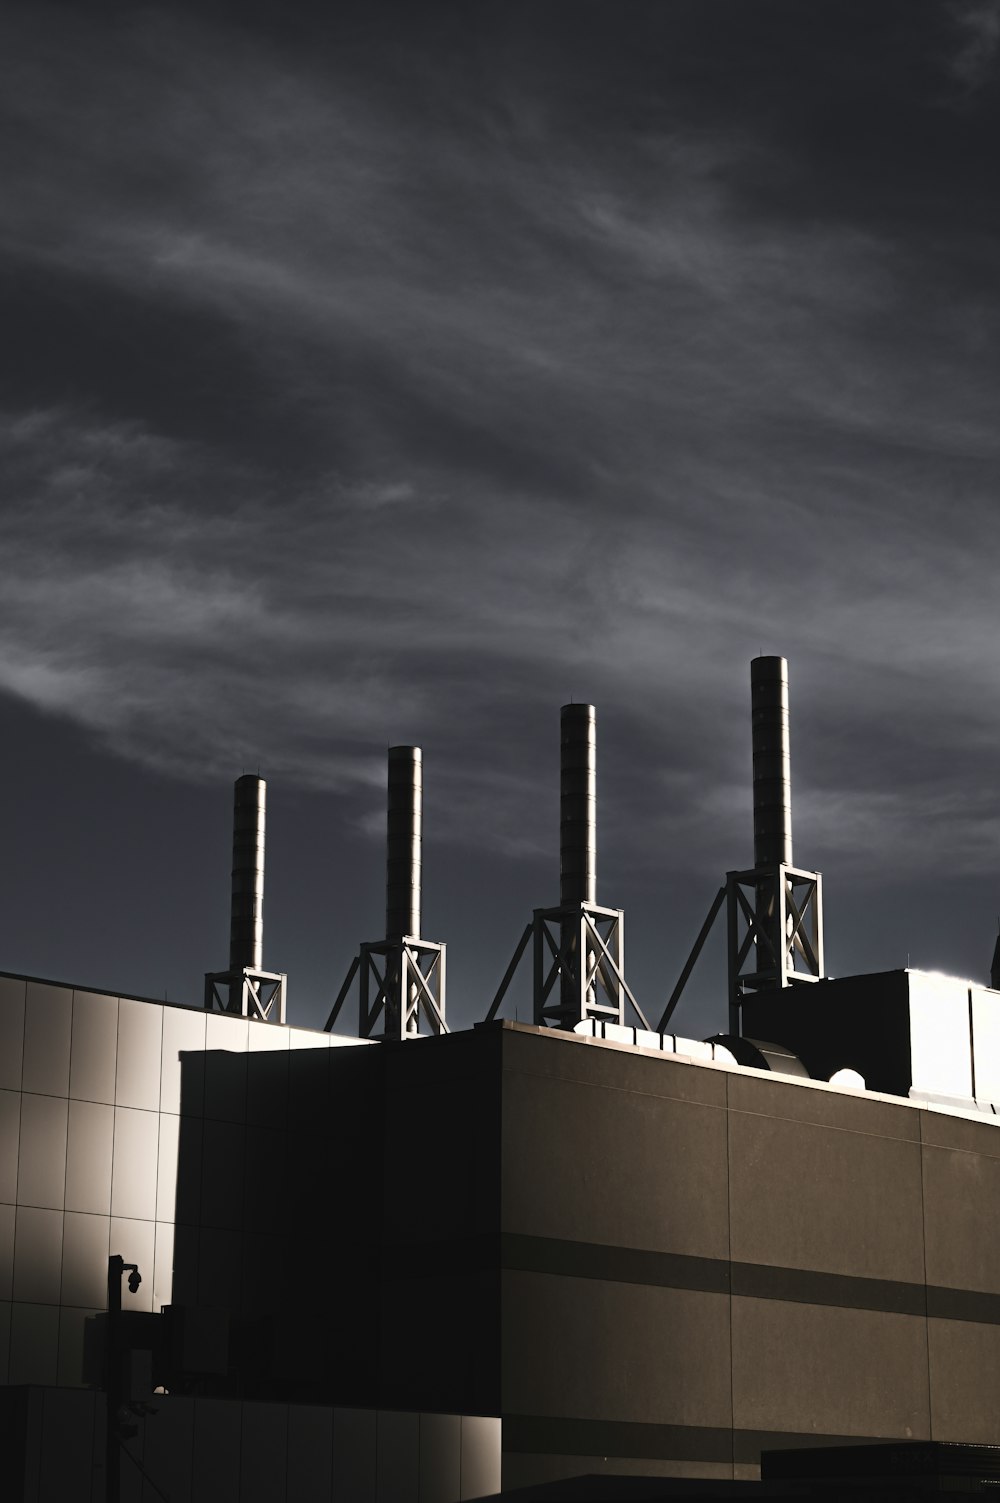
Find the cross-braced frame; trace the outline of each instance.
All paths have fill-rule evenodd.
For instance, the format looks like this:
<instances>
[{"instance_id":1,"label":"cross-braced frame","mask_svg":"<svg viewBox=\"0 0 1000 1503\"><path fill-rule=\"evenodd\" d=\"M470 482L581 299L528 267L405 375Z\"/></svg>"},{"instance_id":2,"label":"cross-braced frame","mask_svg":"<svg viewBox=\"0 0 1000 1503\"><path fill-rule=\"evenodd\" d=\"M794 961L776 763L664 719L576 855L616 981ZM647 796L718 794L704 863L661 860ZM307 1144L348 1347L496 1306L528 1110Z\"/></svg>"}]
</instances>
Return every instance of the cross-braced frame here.
<instances>
[{"instance_id":1,"label":"cross-braced frame","mask_svg":"<svg viewBox=\"0 0 1000 1503\"><path fill-rule=\"evenodd\" d=\"M644 1029L650 1027L624 977L624 911L586 903L534 910L532 921L527 925L485 1019L495 1018L530 940L533 948L533 1021L537 1025L572 1030L577 1023L591 1019L624 1024L626 1006L631 1006Z\"/></svg>"},{"instance_id":2,"label":"cross-braced frame","mask_svg":"<svg viewBox=\"0 0 1000 1503\"><path fill-rule=\"evenodd\" d=\"M824 974L821 874L783 864L727 874L726 892L728 933L730 1033L740 1033L740 1009L743 996L749 991L818 981Z\"/></svg>"},{"instance_id":3,"label":"cross-braced frame","mask_svg":"<svg viewBox=\"0 0 1000 1503\"><path fill-rule=\"evenodd\" d=\"M422 1020L431 1034L441 1034L449 1031L446 1021L446 945L412 937L396 941L387 940L362 944L350 968L325 1025L325 1031L331 1031L357 977L359 1006L359 1037L401 1040L420 1035Z\"/></svg>"},{"instance_id":4,"label":"cross-braced frame","mask_svg":"<svg viewBox=\"0 0 1000 1503\"><path fill-rule=\"evenodd\" d=\"M287 980L286 973L269 973L247 967L239 970L205 974L204 1009L243 1016L256 1021L285 1024Z\"/></svg>"}]
</instances>

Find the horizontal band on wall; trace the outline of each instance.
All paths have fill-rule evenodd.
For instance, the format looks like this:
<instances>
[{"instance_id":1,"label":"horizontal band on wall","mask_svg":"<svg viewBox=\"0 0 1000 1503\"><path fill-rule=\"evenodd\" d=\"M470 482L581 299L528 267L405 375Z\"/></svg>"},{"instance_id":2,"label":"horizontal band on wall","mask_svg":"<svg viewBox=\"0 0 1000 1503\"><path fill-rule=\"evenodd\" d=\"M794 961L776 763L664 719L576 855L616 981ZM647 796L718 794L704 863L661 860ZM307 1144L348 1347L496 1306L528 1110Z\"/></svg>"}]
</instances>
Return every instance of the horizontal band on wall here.
<instances>
[{"instance_id":1,"label":"horizontal band on wall","mask_svg":"<svg viewBox=\"0 0 1000 1503\"><path fill-rule=\"evenodd\" d=\"M502 1268L757 1298L1000 1325L1000 1294L775 1266L736 1262L506 1233L501 1238Z\"/></svg>"},{"instance_id":2,"label":"horizontal band on wall","mask_svg":"<svg viewBox=\"0 0 1000 1503\"><path fill-rule=\"evenodd\" d=\"M769 1450L844 1445L885 1444L885 1436L834 1435L796 1432L770 1432L721 1428L544 1416L503 1415L502 1420L502 1444L504 1453L559 1454L572 1456L729 1464L736 1463L759 1464L761 1451Z\"/></svg>"},{"instance_id":3,"label":"horizontal band on wall","mask_svg":"<svg viewBox=\"0 0 1000 1503\"><path fill-rule=\"evenodd\" d=\"M740 1262L512 1233L400 1245L387 1249L386 1268L399 1268L399 1278L409 1277L411 1267L425 1272L429 1266L448 1276L501 1269L781 1301L1000 1325L1000 1294L810 1270Z\"/></svg>"}]
</instances>

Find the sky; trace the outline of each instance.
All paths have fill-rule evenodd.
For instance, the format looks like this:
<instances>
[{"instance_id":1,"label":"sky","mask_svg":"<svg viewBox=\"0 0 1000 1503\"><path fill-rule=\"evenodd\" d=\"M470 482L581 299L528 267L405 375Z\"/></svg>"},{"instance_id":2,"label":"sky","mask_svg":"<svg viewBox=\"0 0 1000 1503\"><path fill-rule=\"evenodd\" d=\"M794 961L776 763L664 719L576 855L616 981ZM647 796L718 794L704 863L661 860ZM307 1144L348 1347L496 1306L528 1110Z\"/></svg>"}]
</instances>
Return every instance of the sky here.
<instances>
[{"instance_id":1,"label":"sky","mask_svg":"<svg viewBox=\"0 0 1000 1503\"><path fill-rule=\"evenodd\" d=\"M382 934L385 747L424 748L424 935L448 943L450 1021L466 1027L484 1014L531 910L557 902L559 706L573 699L598 706L598 901L626 910L626 976L648 1015L659 1015L724 873L752 862L749 660L760 651L789 658L795 861L825 874L827 969L834 975L912 965L986 979L1000 910L1000 607L995 575L1000 549L1000 194L1000 0L407 0L328 5L8 3L0 15L0 298L0 790L0 969L198 1003L204 974L227 963L232 779L258 768L269 782L264 964L289 973L289 1020L320 1027L359 942ZM725 1028L723 934L710 942L673 1024L693 1037ZM526 981L510 1002L527 1016Z\"/></svg>"}]
</instances>

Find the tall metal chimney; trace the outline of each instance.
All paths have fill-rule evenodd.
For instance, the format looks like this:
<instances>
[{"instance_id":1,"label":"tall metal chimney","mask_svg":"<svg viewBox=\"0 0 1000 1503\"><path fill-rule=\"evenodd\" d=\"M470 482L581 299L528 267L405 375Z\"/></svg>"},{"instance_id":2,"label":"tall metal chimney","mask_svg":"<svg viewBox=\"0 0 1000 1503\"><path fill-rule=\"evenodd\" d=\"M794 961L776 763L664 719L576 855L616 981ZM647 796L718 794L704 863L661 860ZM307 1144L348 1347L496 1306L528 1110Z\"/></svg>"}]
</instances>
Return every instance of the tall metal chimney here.
<instances>
[{"instance_id":1,"label":"tall metal chimney","mask_svg":"<svg viewBox=\"0 0 1000 1503\"><path fill-rule=\"evenodd\" d=\"M742 1034L744 1001L752 1006L754 995L824 979L822 880L820 873L792 865L788 682L787 661L782 657L761 655L751 661L751 707L753 766L754 867L748 870L727 872L725 884L719 889L658 1025L661 1032L666 1028L718 914L725 903L727 918L729 1033L736 1038Z\"/></svg>"},{"instance_id":2,"label":"tall metal chimney","mask_svg":"<svg viewBox=\"0 0 1000 1503\"><path fill-rule=\"evenodd\" d=\"M247 968L258 971L262 968L263 944L263 905L266 808L266 781L257 775L246 774L235 781L234 792L230 949L230 970L236 972Z\"/></svg>"},{"instance_id":3,"label":"tall metal chimney","mask_svg":"<svg viewBox=\"0 0 1000 1503\"><path fill-rule=\"evenodd\" d=\"M263 912L266 805L266 781L257 775L245 774L235 781L234 792L229 970L205 975L205 1008L218 1008L262 1021L285 1022L286 974L263 971Z\"/></svg>"},{"instance_id":4,"label":"tall metal chimney","mask_svg":"<svg viewBox=\"0 0 1000 1503\"><path fill-rule=\"evenodd\" d=\"M786 658L774 656L760 656L751 661L751 702L753 761L754 863L757 868L792 864L788 676Z\"/></svg>"},{"instance_id":5,"label":"tall metal chimney","mask_svg":"<svg viewBox=\"0 0 1000 1503\"><path fill-rule=\"evenodd\" d=\"M582 1023L624 1024L626 1003L630 1004L642 1028L649 1026L624 977L624 911L596 905L596 708L591 704L563 705L560 714L560 902L558 908L538 908L524 931L488 1011L486 1022L496 1017L524 953L533 940L533 1017L536 1025L572 1030Z\"/></svg>"},{"instance_id":6,"label":"tall metal chimney","mask_svg":"<svg viewBox=\"0 0 1000 1503\"><path fill-rule=\"evenodd\" d=\"M332 1030L357 977L360 1037L402 1040L420 1035L422 1019L432 1034L448 1033L446 1018L446 944L421 938L422 750L415 746L397 746L388 748L387 773L386 905L385 940L362 943L334 1002L324 1028Z\"/></svg>"},{"instance_id":7,"label":"tall metal chimney","mask_svg":"<svg viewBox=\"0 0 1000 1503\"><path fill-rule=\"evenodd\" d=\"M591 704L569 704L560 709L560 902L562 906L596 903L596 710Z\"/></svg>"},{"instance_id":8,"label":"tall metal chimney","mask_svg":"<svg viewBox=\"0 0 1000 1503\"><path fill-rule=\"evenodd\" d=\"M386 879L386 939L396 941L409 937L419 938L421 926L422 769L422 751L417 746L395 746L388 749Z\"/></svg>"}]
</instances>

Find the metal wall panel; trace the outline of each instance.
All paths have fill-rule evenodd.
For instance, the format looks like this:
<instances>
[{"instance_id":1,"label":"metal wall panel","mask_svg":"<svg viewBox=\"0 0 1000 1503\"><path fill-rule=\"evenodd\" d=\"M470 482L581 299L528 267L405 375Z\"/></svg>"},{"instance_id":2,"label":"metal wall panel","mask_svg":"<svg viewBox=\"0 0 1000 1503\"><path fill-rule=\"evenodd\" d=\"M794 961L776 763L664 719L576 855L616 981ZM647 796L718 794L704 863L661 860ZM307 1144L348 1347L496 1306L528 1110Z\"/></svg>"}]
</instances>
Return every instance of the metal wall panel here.
<instances>
[{"instance_id":1,"label":"metal wall panel","mask_svg":"<svg viewBox=\"0 0 1000 1503\"><path fill-rule=\"evenodd\" d=\"M15 1206L7 1204L0 1204L0 1300L9 1302L12 1297L15 1215Z\"/></svg>"},{"instance_id":2,"label":"metal wall panel","mask_svg":"<svg viewBox=\"0 0 1000 1503\"><path fill-rule=\"evenodd\" d=\"M936 1441L988 1444L996 1445L1000 1437L1000 1419L996 1399L1000 1386L1000 1327L962 1320L930 1319L928 1325L933 1436Z\"/></svg>"},{"instance_id":3,"label":"metal wall panel","mask_svg":"<svg viewBox=\"0 0 1000 1503\"><path fill-rule=\"evenodd\" d=\"M203 1129L201 1204L200 1223L206 1227L226 1227L238 1229L242 1226L244 1191L244 1130L235 1124L206 1118Z\"/></svg>"},{"instance_id":4,"label":"metal wall panel","mask_svg":"<svg viewBox=\"0 0 1000 1503\"><path fill-rule=\"evenodd\" d=\"M79 1496L80 1479L89 1477L95 1415L95 1395L70 1393L54 1389L42 1395L44 1436L39 1480L38 1503L64 1503Z\"/></svg>"},{"instance_id":5,"label":"metal wall panel","mask_svg":"<svg viewBox=\"0 0 1000 1503\"><path fill-rule=\"evenodd\" d=\"M163 1305L173 1303L173 1265L175 1234L173 1223L168 1222L157 1222L155 1228L152 1305L153 1311L159 1311Z\"/></svg>"},{"instance_id":6,"label":"metal wall panel","mask_svg":"<svg viewBox=\"0 0 1000 1503\"><path fill-rule=\"evenodd\" d=\"M143 1503L162 1503L162 1494L178 1503L192 1496L192 1462L195 1400L184 1395L156 1396L157 1414L145 1425L143 1464L151 1482L160 1490L159 1495L148 1482L143 1490Z\"/></svg>"},{"instance_id":7,"label":"metal wall panel","mask_svg":"<svg viewBox=\"0 0 1000 1503\"><path fill-rule=\"evenodd\" d=\"M241 1416L239 1403L222 1400L196 1399L195 1404L193 1447L193 1483L191 1495L192 1503L239 1503L241 1468Z\"/></svg>"},{"instance_id":8,"label":"metal wall panel","mask_svg":"<svg viewBox=\"0 0 1000 1503\"><path fill-rule=\"evenodd\" d=\"M249 1029L249 1047L246 1115L248 1122L283 1128L286 1122L289 1073L287 1030L272 1025L251 1023Z\"/></svg>"},{"instance_id":9,"label":"metal wall panel","mask_svg":"<svg viewBox=\"0 0 1000 1503\"><path fill-rule=\"evenodd\" d=\"M930 1429L927 1321L921 1317L875 1310L835 1308L796 1301L732 1297L732 1384L733 1424L738 1430L820 1432L845 1436L929 1439Z\"/></svg>"},{"instance_id":10,"label":"metal wall panel","mask_svg":"<svg viewBox=\"0 0 1000 1503\"><path fill-rule=\"evenodd\" d=\"M203 1069L186 1069L184 1078L184 1103L181 1099L182 1075L181 1053L203 1053L205 1045L207 1015L203 1010L165 1006L162 1011L161 1081L160 1108L163 1112L179 1113L183 1109L186 1114L201 1116L203 1109Z\"/></svg>"},{"instance_id":11,"label":"metal wall panel","mask_svg":"<svg viewBox=\"0 0 1000 1503\"><path fill-rule=\"evenodd\" d=\"M59 1304L63 1229L63 1215L61 1211L19 1206L16 1213L15 1230L13 1297L15 1301Z\"/></svg>"},{"instance_id":12,"label":"metal wall panel","mask_svg":"<svg viewBox=\"0 0 1000 1503\"><path fill-rule=\"evenodd\" d=\"M68 989L28 981L26 992L22 1088L27 1091L66 1097L68 1093L72 1020L72 992Z\"/></svg>"},{"instance_id":13,"label":"metal wall panel","mask_svg":"<svg viewBox=\"0 0 1000 1503\"><path fill-rule=\"evenodd\" d=\"M205 1060L205 1116L220 1120L241 1122L245 1119L246 1101L246 1054L248 1047L248 1020L208 1013L206 1021L206 1049L208 1053ZM221 1055L210 1051L227 1051Z\"/></svg>"},{"instance_id":14,"label":"metal wall panel","mask_svg":"<svg viewBox=\"0 0 1000 1503\"><path fill-rule=\"evenodd\" d=\"M0 1090L0 1201L12 1204L16 1201L17 1174L19 1143L20 1095L18 1091Z\"/></svg>"},{"instance_id":15,"label":"metal wall panel","mask_svg":"<svg viewBox=\"0 0 1000 1503\"><path fill-rule=\"evenodd\" d=\"M63 1306L60 1310L58 1355L58 1383L70 1387L90 1387L95 1380L94 1359L92 1352L87 1349L92 1342L96 1347L96 1334L99 1322L103 1323L105 1312L102 1308L80 1309Z\"/></svg>"},{"instance_id":16,"label":"metal wall panel","mask_svg":"<svg viewBox=\"0 0 1000 1503\"><path fill-rule=\"evenodd\" d=\"M910 971L907 976L909 1000L912 1090L959 1098L972 1098L972 1073L970 1007L967 983L950 977Z\"/></svg>"},{"instance_id":17,"label":"metal wall panel","mask_svg":"<svg viewBox=\"0 0 1000 1503\"><path fill-rule=\"evenodd\" d=\"M196 1227L177 1224L174 1228L172 1303L184 1305L198 1305L198 1273L200 1233Z\"/></svg>"},{"instance_id":18,"label":"metal wall panel","mask_svg":"<svg viewBox=\"0 0 1000 1503\"><path fill-rule=\"evenodd\" d=\"M248 1020L248 1049L250 1053L287 1051L289 1047L288 1028L255 1020Z\"/></svg>"},{"instance_id":19,"label":"metal wall panel","mask_svg":"<svg viewBox=\"0 0 1000 1503\"><path fill-rule=\"evenodd\" d=\"M18 1204L58 1209L63 1207L65 1190L67 1131L67 1099L23 1093L21 1101L21 1113L18 1170Z\"/></svg>"},{"instance_id":20,"label":"metal wall panel","mask_svg":"<svg viewBox=\"0 0 1000 1503\"><path fill-rule=\"evenodd\" d=\"M122 1310L151 1311L154 1276L155 1223L151 1221L111 1217L109 1253L118 1253L128 1262L137 1263L142 1281L139 1288L134 1294L129 1290L127 1280L123 1280L122 1291Z\"/></svg>"},{"instance_id":21,"label":"metal wall panel","mask_svg":"<svg viewBox=\"0 0 1000 1503\"><path fill-rule=\"evenodd\" d=\"M70 1094L73 1098L108 1104L114 1103L118 1021L118 998L75 990L73 994L70 1081Z\"/></svg>"},{"instance_id":22,"label":"metal wall panel","mask_svg":"<svg viewBox=\"0 0 1000 1503\"><path fill-rule=\"evenodd\" d=\"M968 1289L1000 1296L1000 1240L997 1236L997 1206L1000 1200L1000 1130L995 1123L980 1123L931 1111L920 1113L924 1136L922 1185L925 1234L926 1278L928 1285L954 1289Z\"/></svg>"},{"instance_id":23,"label":"metal wall panel","mask_svg":"<svg viewBox=\"0 0 1000 1503\"><path fill-rule=\"evenodd\" d=\"M196 1303L210 1307L219 1305L234 1310L240 1309L243 1277L243 1239L240 1231L218 1228L204 1228L200 1233L198 1241L198 1293Z\"/></svg>"},{"instance_id":24,"label":"metal wall panel","mask_svg":"<svg viewBox=\"0 0 1000 1503\"><path fill-rule=\"evenodd\" d=\"M0 1384L6 1384L8 1380L8 1360L10 1339L11 1317L11 1305L10 1300L0 1301Z\"/></svg>"},{"instance_id":25,"label":"metal wall panel","mask_svg":"<svg viewBox=\"0 0 1000 1503\"><path fill-rule=\"evenodd\" d=\"M377 1416L376 1439L376 1497L379 1503L418 1503L419 1461L419 1414L413 1413L379 1411Z\"/></svg>"},{"instance_id":26,"label":"metal wall panel","mask_svg":"<svg viewBox=\"0 0 1000 1503\"><path fill-rule=\"evenodd\" d=\"M974 987L970 991L972 1015L974 1062L974 1087L976 1100L1000 1103L1000 996L995 991Z\"/></svg>"},{"instance_id":27,"label":"metal wall panel","mask_svg":"<svg viewBox=\"0 0 1000 1503\"><path fill-rule=\"evenodd\" d=\"M8 1381L12 1384L54 1384L57 1376L59 1311L57 1306L14 1302L12 1306L9 1367Z\"/></svg>"},{"instance_id":28,"label":"metal wall panel","mask_svg":"<svg viewBox=\"0 0 1000 1503\"><path fill-rule=\"evenodd\" d=\"M128 1461L123 1460L121 1464L120 1477L121 1486L119 1503L142 1503L143 1481L139 1468ZM144 1434L144 1427L140 1427L138 1435L124 1442L124 1450L129 1454L141 1465Z\"/></svg>"},{"instance_id":29,"label":"metal wall panel","mask_svg":"<svg viewBox=\"0 0 1000 1503\"><path fill-rule=\"evenodd\" d=\"M66 1212L63 1237L61 1299L65 1306L104 1308L106 1304L109 1246L109 1218L106 1216Z\"/></svg>"},{"instance_id":30,"label":"metal wall panel","mask_svg":"<svg viewBox=\"0 0 1000 1503\"><path fill-rule=\"evenodd\" d=\"M727 1429L732 1421L729 1294L607 1280L508 1270L501 1273L502 1325L499 1369L502 1385L499 1408L521 1414L580 1416L595 1413L605 1420L641 1424L687 1424L696 1415L698 1424ZM594 1395L594 1374L616 1372L617 1380L602 1383L599 1396ZM673 1360L664 1361L664 1352L675 1353Z\"/></svg>"},{"instance_id":31,"label":"metal wall panel","mask_svg":"<svg viewBox=\"0 0 1000 1503\"><path fill-rule=\"evenodd\" d=\"M242 1406L241 1503L286 1503L286 1461L288 1445L287 1406L276 1403L246 1403Z\"/></svg>"},{"instance_id":32,"label":"metal wall panel","mask_svg":"<svg viewBox=\"0 0 1000 1503\"><path fill-rule=\"evenodd\" d=\"M504 1227L507 1231L614 1246L623 1246L726 1259L729 1251L728 1211L724 1189L727 1159L726 1114L709 1098L712 1092L724 1098L726 1076L719 1072L668 1064L665 1060L569 1044L582 1057L577 1076L594 1069L590 1055L599 1056L595 1080L549 1078L525 1071L505 1076L502 1157ZM417 1179L409 1192L403 1188L389 1214L393 1217L420 1216L414 1203L423 1188ZM584 1193L580 1184L585 1173L600 1181L600 1193ZM451 1089L429 1110L446 1112L454 1094ZM593 1165L620 1165L616 1172L600 1173ZM494 1202L484 1199L484 1215L493 1214ZM440 1195L449 1194L446 1182L434 1185ZM679 1100L685 1090L704 1099ZM482 1112L471 1102L472 1120L479 1120ZM621 1087L611 1090L601 1079ZM399 1224L396 1235L408 1235Z\"/></svg>"},{"instance_id":33,"label":"metal wall panel","mask_svg":"<svg viewBox=\"0 0 1000 1503\"><path fill-rule=\"evenodd\" d=\"M273 1231L285 1224L287 1175L286 1170L287 1138L285 1133L268 1128L247 1126L246 1135L246 1157L245 1194L242 1223L248 1231Z\"/></svg>"},{"instance_id":34,"label":"metal wall panel","mask_svg":"<svg viewBox=\"0 0 1000 1503\"><path fill-rule=\"evenodd\" d=\"M731 1100L742 1108L729 1113L728 1197L730 1208L731 1256L734 1262L820 1271L871 1278L923 1282L923 1200L920 1143L868 1131L870 1102L743 1076ZM723 1199L726 1194L726 1164L721 1164L712 1180L706 1180L706 1191ZM780 1172L769 1173L767 1193L761 1194L761 1173L763 1166L780 1166ZM908 1111L911 1126L916 1127L916 1112Z\"/></svg>"},{"instance_id":35,"label":"metal wall panel","mask_svg":"<svg viewBox=\"0 0 1000 1503\"><path fill-rule=\"evenodd\" d=\"M419 1422L419 1503L440 1503L444 1500L458 1500L461 1495L461 1421L458 1415L420 1414Z\"/></svg>"},{"instance_id":36,"label":"metal wall panel","mask_svg":"<svg viewBox=\"0 0 1000 1503\"><path fill-rule=\"evenodd\" d=\"M178 1223L196 1227L200 1216L202 1165L202 1147L205 1123L199 1118L183 1116L179 1120L178 1164L173 1211L161 1218ZM168 1134L172 1131L172 1125L167 1114L160 1114L161 1129L165 1123Z\"/></svg>"},{"instance_id":37,"label":"metal wall panel","mask_svg":"<svg viewBox=\"0 0 1000 1503\"><path fill-rule=\"evenodd\" d=\"M289 1027L285 1029L287 1035L290 1050L300 1049L327 1048L335 1041L335 1036L327 1033L293 1027ZM352 1040L338 1040L338 1042L352 1042Z\"/></svg>"},{"instance_id":38,"label":"metal wall panel","mask_svg":"<svg viewBox=\"0 0 1000 1503\"><path fill-rule=\"evenodd\" d=\"M0 1089L20 1090L21 1085L23 1048L25 981L0 976Z\"/></svg>"},{"instance_id":39,"label":"metal wall panel","mask_svg":"<svg viewBox=\"0 0 1000 1503\"><path fill-rule=\"evenodd\" d=\"M171 1114L161 1113L159 1123L159 1135L156 1183L156 1219L173 1221L175 1212L180 1128L180 1118Z\"/></svg>"},{"instance_id":40,"label":"metal wall panel","mask_svg":"<svg viewBox=\"0 0 1000 1503\"><path fill-rule=\"evenodd\" d=\"M155 1219L156 1201L156 1167L158 1147L158 1113L116 1106L111 1208L114 1215L151 1220Z\"/></svg>"},{"instance_id":41,"label":"metal wall panel","mask_svg":"<svg viewBox=\"0 0 1000 1503\"><path fill-rule=\"evenodd\" d=\"M498 1418L470 1416L461 1416L461 1499L471 1499L499 1491L501 1484L501 1424Z\"/></svg>"},{"instance_id":42,"label":"metal wall panel","mask_svg":"<svg viewBox=\"0 0 1000 1503\"><path fill-rule=\"evenodd\" d=\"M288 1410L287 1503L330 1503L332 1485L333 1411L325 1407L290 1404Z\"/></svg>"},{"instance_id":43,"label":"metal wall panel","mask_svg":"<svg viewBox=\"0 0 1000 1503\"><path fill-rule=\"evenodd\" d=\"M241 1256L243 1269L241 1310L244 1315L262 1317L282 1312L282 1326L287 1332L287 1315L290 1298L295 1298L289 1281L267 1275L264 1270L297 1267L307 1244L288 1234L287 1223L275 1222L276 1233L250 1232L241 1235ZM296 1366L294 1357L286 1357L284 1351L280 1360L280 1367Z\"/></svg>"},{"instance_id":44,"label":"metal wall panel","mask_svg":"<svg viewBox=\"0 0 1000 1503\"><path fill-rule=\"evenodd\" d=\"M117 1105L155 1111L159 1109L161 1089L160 1070L163 1009L155 1005L122 998L119 1004L118 1049L115 1100Z\"/></svg>"},{"instance_id":45,"label":"metal wall panel","mask_svg":"<svg viewBox=\"0 0 1000 1503\"><path fill-rule=\"evenodd\" d=\"M333 1447L334 1498L350 1499L354 1503L376 1503L376 1416L374 1411L340 1408L334 1410Z\"/></svg>"},{"instance_id":46,"label":"metal wall panel","mask_svg":"<svg viewBox=\"0 0 1000 1503\"><path fill-rule=\"evenodd\" d=\"M111 1210L112 1167L114 1134L114 1106L88 1101L71 1100L69 1104L66 1167L65 1205L67 1210L109 1215Z\"/></svg>"}]
</instances>

